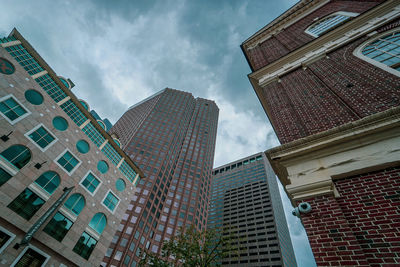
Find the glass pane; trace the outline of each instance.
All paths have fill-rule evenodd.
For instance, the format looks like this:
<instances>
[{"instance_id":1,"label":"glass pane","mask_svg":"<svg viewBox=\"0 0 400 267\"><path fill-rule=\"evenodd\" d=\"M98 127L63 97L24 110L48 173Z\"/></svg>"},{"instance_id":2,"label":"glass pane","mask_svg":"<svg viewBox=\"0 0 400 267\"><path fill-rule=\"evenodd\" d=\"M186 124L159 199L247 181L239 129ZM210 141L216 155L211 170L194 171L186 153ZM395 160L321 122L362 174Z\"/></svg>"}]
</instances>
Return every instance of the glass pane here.
<instances>
[{"instance_id":1,"label":"glass pane","mask_svg":"<svg viewBox=\"0 0 400 267\"><path fill-rule=\"evenodd\" d=\"M107 172L109 167L108 168L108 164L104 161L99 161L98 165L97 166L98 170L102 173L103 173L103 174Z\"/></svg>"},{"instance_id":2,"label":"glass pane","mask_svg":"<svg viewBox=\"0 0 400 267\"><path fill-rule=\"evenodd\" d=\"M63 215L59 212L56 213L56 214L50 221L43 230L45 232L57 240L61 242L71 227L73 223Z\"/></svg>"},{"instance_id":3,"label":"glass pane","mask_svg":"<svg viewBox=\"0 0 400 267\"><path fill-rule=\"evenodd\" d=\"M15 265L15 267L38 267L43 265L47 258L39 253L30 248L28 248L24 254Z\"/></svg>"},{"instance_id":4,"label":"glass pane","mask_svg":"<svg viewBox=\"0 0 400 267\"><path fill-rule=\"evenodd\" d=\"M7 206L9 208L25 219L28 220L38 211L45 202L44 200L39 197L29 189L25 189L24 191Z\"/></svg>"},{"instance_id":5,"label":"glass pane","mask_svg":"<svg viewBox=\"0 0 400 267\"><path fill-rule=\"evenodd\" d=\"M76 145L77 150L81 153L84 154L88 152L90 148L88 142L87 142L84 140L79 140Z\"/></svg>"},{"instance_id":6,"label":"glass pane","mask_svg":"<svg viewBox=\"0 0 400 267\"><path fill-rule=\"evenodd\" d=\"M52 122L53 122L53 125L57 130L64 131L68 128L68 123L64 118L57 116L59 117L55 117Z\"/></svg>"},{"instance_id":7,"label":"glass pane","mask_svg":"<svg viewBox=\"0 0 400 267\"><path fill-rule=\"evenodd\" d=\"M37 105L38 105L42 104L44 99L42 95L38 92L36 90L30 89L25 92L25 96L26 100L32 104Z\"/></svg>"}]
</instances>

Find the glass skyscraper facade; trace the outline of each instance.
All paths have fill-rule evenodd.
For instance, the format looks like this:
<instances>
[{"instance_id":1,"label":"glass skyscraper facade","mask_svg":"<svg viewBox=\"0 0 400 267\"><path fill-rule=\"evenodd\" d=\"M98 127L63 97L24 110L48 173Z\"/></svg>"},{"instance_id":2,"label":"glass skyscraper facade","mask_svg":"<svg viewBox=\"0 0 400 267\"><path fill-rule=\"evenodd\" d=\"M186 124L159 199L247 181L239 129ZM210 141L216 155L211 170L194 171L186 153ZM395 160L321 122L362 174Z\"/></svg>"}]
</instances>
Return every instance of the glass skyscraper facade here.
<instances>
[{"instance_id":1,"label":"glass skyscraper facade","mask_svg":"<svg viewBox=\"0 0 400 267\"><path fill-rule=\"evenodd\" d=\"M219 109L213 101L194 97L189 93L167 88L131 107L117 122L109 132L113 136L120 139L122 149L138 164L147 176L139 182L137 192L133 198L105 256L102 266L136 266L140 259L142 252L149 250L155 253L160 253L163 241L169 239L178 232L180 228L189 225L194 225L199 230L205 229L209 199L209 192L211 185L211 177Z\"/></svg>"},{"instance_id":2,"label":"glass skyscraper facade","mask_svg":"<svg viewBox=\"0 0 400 267\"><path fill-rule=\"evenodd\" d=\"M263 153L259 153L214 169L211 190L211 198L207 228L220 230L224 228L229 228L232 235L236 238L233 245L237 250L221 260L222 266L296 266L296 261L290 237L275 175Z\"/></svg>"}]
</instances>

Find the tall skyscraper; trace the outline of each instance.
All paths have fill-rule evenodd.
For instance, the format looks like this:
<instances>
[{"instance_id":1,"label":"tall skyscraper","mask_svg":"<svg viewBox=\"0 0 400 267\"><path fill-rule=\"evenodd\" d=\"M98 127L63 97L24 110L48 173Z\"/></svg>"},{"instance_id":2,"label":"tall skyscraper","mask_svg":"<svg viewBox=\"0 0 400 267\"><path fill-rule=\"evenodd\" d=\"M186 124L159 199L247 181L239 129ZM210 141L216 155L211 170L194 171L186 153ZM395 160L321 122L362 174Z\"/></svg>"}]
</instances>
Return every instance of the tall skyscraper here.
<instances>
[{"instance_id":1,"label":"tall skyscraper","mask_svg":"<svg viewBox=\"0 0 400 267\"><path fill-rule=\"evenodd\" d=\"M39 266L99 266L115 232L128 206L127 200L133 197L139 176L144 177L143 173L121 149L118 145L118 140L111 138L92 115L86 102L76 97L71 91L71 82L57 75L15 28L8 37L0 38L0 229L0 265L24 267Z\"/></svg>"},{"instance_id":2,"label":"tall skyscraper","mask_svg":"<svg viewBox=\"0 0 400 267\"><path fill-rule=\"evenodd\" d=\"M189 93L167 88L131 107L117 122L110 131L111 135L119 138L123 150L140 166L146 176L138 185L138 190L132 201L105 257L103 265L120 266L125 265L134 267L144 249L157 253L161 252L162 242L172 237L182 227L194 224L198 230L205 229L207 213L218 118L218 108L213 101L194 97Z\"/></svg>"},{"instance_id":3,"label":"tall skyscraper","mask_svg":"<svg viewBox=\"0 0 400 267\"><path fill-rule=\"evenodd\" d=\"M238 253L233 253L228 257L221 260L222 266L296 266L296 261L289 233L276 178L274 173L263 152L241 159L214 169L211 190L211 197L207 228L212 229L221 229L228 226L233 237L237 237Z\"/></svg>"},{"instance_id":4,"label":"tall skyscraper","mask_svg":"<svg viewBox=\"0 0 400 267\"><path fill-rule=\"evenodd\" d=\"M252 69L249 78L271 122L282 145L265 152L272 166L287 190L294 206L299 207L293 212L302 219L318 266L349 266L400 265L399 193L400 177L400 2L393 0L346 1L342 0L302 0L256 33L241 45Z\"/></svg>"}]
</instances>

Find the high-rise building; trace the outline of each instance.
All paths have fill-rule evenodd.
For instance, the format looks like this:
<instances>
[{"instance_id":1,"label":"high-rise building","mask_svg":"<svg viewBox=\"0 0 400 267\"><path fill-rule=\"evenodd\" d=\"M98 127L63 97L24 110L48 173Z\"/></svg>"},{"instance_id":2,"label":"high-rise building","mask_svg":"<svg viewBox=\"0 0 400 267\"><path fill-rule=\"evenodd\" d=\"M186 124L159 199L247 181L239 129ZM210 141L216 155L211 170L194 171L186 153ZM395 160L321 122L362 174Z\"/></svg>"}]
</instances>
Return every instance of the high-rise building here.
<instances>
[{"instance_id":1,"label":"high-rise building","mask_svg":"<svg viewBox=\"0 0 400 267\"><path fill-rule=\"evenodd\" d=\"M99 266L115 232L129 204L126 200L133 198L137 181L143 174L130 158L118 146L118 140L112 139L90 114L88 106L83 100L79 100L71 91L71 82L57 75L15 28L8 37L0 38L0 265L24 267L37 266Z\"/></svg>"},{"instance_id":2,"label":"high-rise building","mask_svg":"<svg viewBox=\"0 0 400 267\"><path fill-rule=\"evenodd\" d=\"M229 256L221 260L222 266L296 266L296 261L281 200L276 177L264 153L260 153L241 159L214 169L211 189L209 214L207 228L220 230L226 228L230 229L231 236L236 238L235 250Z\"/></svg>"},{"instance_id":3,"label":"high-rise building","mask_svg":"<svg viewBox=\"0 0 400 267\"><path fill-rule=\"evenodd\" d=\"M169 239L178 232L180 228L189 225L194 225L199 230L204 229L206 225L207 213L218 118L218 108L213 101L194 97L189 93L167 88L133 106L118 120L110 131L111 135L119 138L123 149L141 168L147 177L138 184L138 190L133 198L105 256L103 265L112 266L135 266L139 260L142 252L147 250L160 254L163 241Z\"/></svg>"},{"instance_id":4,"label":"high-rise building","mask_svg":"<svg viewBox=\"0 0 400 267\"><path fill-rule=\"evenodd\" d=\"M252 69L249 78L260 101L273 126L282 145L266 151L267 156L289 195L295 207L304 202L294 213L302 218L317 264L325 266L365 266L387 264L400 265L399 193L400 173L400 2L393 0L346 1L342 0L302 0L256 33L241 45Z\"/></svg>"}]
</instances>

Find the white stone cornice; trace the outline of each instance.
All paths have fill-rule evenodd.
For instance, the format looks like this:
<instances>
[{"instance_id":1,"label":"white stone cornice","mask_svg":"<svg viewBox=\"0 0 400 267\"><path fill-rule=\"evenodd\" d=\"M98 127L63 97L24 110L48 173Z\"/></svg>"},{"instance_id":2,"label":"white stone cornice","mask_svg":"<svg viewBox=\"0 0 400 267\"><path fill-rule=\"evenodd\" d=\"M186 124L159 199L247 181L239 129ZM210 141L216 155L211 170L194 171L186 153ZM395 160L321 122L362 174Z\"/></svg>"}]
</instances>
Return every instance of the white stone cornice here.
<instances>
[{"instance_id":1,"label":"white stone cornice","mask_svg":"<svg viewBox=\"0 0 400 267\"><path fill-rule=\"evenodd\" d=\"M22 43L18 40L13 41L4 43L1 43L1 46L4 48L17 45L21 44Z\"/></svg>"}]
</instances>

